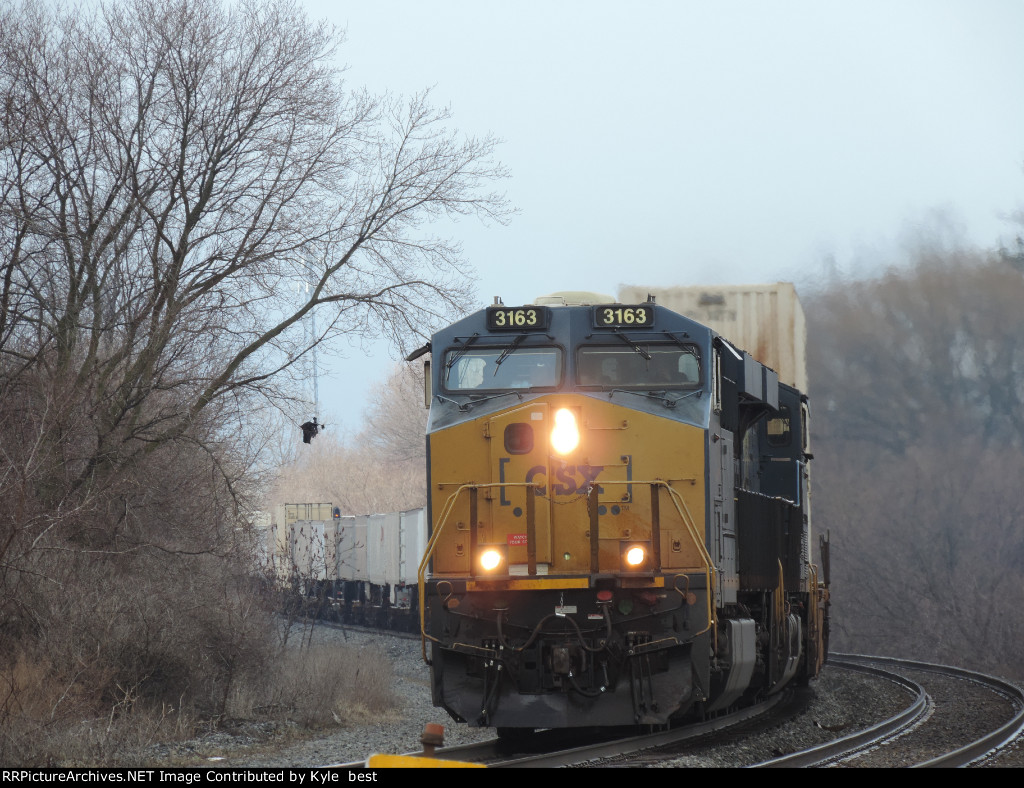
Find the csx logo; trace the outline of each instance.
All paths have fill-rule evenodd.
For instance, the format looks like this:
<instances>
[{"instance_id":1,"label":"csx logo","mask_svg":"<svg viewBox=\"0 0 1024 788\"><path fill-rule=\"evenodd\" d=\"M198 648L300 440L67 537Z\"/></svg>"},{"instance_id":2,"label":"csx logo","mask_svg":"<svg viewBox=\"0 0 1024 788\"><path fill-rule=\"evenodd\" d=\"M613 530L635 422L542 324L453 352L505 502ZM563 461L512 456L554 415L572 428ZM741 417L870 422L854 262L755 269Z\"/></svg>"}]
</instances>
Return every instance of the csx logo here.
<instances>
[{"instance_id":1,"label":"csx logo","mask_svg":"<svg viewBox=\"0 0 1024 788\"><path fill-rule=\"evenodd\" d=\"M579 465L564 465L554 469L551 490L551 495L571 495L581 491L585 491L595 480L605 466ZM547 477L547 470L545 466L537 465L527 471L525 479L526 483L538 483L538 480ZM540 487L540 495L547 495L547 487Z\"/></svg>"},{"instance_id":2,"label":"csx logo","mask_svg":"<svg viewBox=\"0 0 1024 788\"><path fill-rule=\"evenodd\" d=\"M540 485L537 492L541 495L565 496L585 493L607 466L601 465L571 465L563 463L551 468L551 478L548 478L548 468L543 465L536 465L528 469L523 480L527 483ZM499 458L499 482L504 483L514 480L507 479L506 466L512 458ZM627 481L631 478L632 458L627 456L625 468ZM505 489L501 488L500 502L502 506L511 504L505 494ZM603 488L599 488L600 493L604 492Z\"/></svg>"}]
</instances>

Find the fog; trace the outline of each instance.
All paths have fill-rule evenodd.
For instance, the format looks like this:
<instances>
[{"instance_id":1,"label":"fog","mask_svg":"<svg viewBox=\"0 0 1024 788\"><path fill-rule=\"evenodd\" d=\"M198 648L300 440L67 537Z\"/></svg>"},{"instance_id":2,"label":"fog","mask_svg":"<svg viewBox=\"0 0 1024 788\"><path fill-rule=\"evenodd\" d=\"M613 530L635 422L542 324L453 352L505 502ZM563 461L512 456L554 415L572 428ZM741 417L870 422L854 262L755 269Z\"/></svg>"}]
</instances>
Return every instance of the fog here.
<instances>
[{"instance_id":1,"label":"fog","mask_svg":"<svg viewBox=\"0 0 1024 788\"><path fill-rule=\"evenodd\" d=\"M473 136L492 133L504 140L499 154L512 176L503 186L520 213L506 226L469 222L423 229L461 239L466 260L476 273L480 305L500 295L506 303L526 303L542 293L580 288L614 295L623 283L645 286L792 281L805 292L828 274L864 275L901 261L910 247L927 244L992 247L1014 233L1007 219L1024 194L1024 107L1016 100L1024 64L1018 33L1024 29L1024 6L1013 2L783 3L587 2L488 4L450 0L385 0L369 4L305 3L309 13L347 30L347 41L338 52L350 86L407 95L429 88L435 103L451 107L454 126ZM370 348L333 346L343 360L321 353L318 374L321 411L337 424L356 425L368 396L400 354L380 344Z\"/></svg>"}]
</instances>

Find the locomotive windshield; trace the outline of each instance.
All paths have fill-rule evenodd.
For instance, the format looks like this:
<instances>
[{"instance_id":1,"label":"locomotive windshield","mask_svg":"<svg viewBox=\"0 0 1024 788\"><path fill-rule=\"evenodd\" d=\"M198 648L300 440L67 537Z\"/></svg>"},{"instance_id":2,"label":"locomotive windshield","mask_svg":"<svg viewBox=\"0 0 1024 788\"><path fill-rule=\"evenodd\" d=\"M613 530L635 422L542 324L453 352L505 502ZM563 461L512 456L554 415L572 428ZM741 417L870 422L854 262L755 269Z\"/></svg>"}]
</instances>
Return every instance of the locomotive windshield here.
<instances>
[{"instance_id":1,"label":"locomotive windshield","mask_svg":"<svg viewBox=\"0 0 1024 788\"><path fill-rule=\"evenodd\" d=\"M578 384L620 388L654 389L697 388L701 381L701 367L698 346L681 344L668 346L649 345L632 347L581 347L578 352Z\"/></svg>"},{"instance_id":2,"label":"locomotive windshield","mask_svg":"<svg viewBox=\"0 0 1024 788\"><path fill-rule=\"evenodd\" d=\"M446 353L443 380L445 389L451 392L536 388L552 388L557 386L561 378L562 354L561 349L552 347L526 348L519 347L510 353L508 348L472 347L468 349L451 350Z\"/></svg>"}]
</instances>

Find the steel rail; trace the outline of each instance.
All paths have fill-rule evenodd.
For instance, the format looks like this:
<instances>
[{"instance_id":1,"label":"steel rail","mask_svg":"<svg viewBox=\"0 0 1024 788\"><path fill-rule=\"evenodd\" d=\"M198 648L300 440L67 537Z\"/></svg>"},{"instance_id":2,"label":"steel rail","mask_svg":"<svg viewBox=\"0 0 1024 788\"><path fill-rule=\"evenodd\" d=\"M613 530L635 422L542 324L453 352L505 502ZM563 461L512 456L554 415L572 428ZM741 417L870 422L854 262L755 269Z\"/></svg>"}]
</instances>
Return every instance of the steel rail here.
<instances>
[{"instance_id":1,"label":"steel rail","mask_svg":"<svg viewBox=\"0 0 1024 788\"><path fill-rule=\"evenodd\" d=\"M622 738L608 738L595 742L542 753L492 760L501 745L500 739L436 749L432 756L436 759L464 762L485 762L491 768L548 768L564 766L583 765L595 760L640 752L705 736L710 733L737 725L767 713L788 696L782 691L759 703L707 721L686 724L667 730L637 735L631 734ZM364 768L366 761L332 764L319 768ZM537 735L558 734L553 731L539 731ZM417 756L422 753L411 752L404 755Z\"/></svg>"},{"instance_id":2,"label":"steel rail","mask_svg":"<svg viewBox=\"0 0 1024 788\"><path fill-rule=\"evenodd\" d=\"M687 724L671 730L634 736L581 746L548 754L527 756L491 764L494 768L545 768L581 765L600 759L635 753L704 736L708 734L752 719L768 712L783 699L785 693L779 693L758 704L743 709L737 712L700 723Z\"/></svg>"},{"instance_id":3,"label":"steel rail","mask_svg":"<svg viewBox=\"0 0 1024 788\"><path fill-rule=\"evenodd\" d=\"M899 713L872 726L823 744L753 765L748 768L804 768L819 765L853 753L906 729L917 722L928 709L930 701L923 687L905 677L877 668L844 659L844 655L830 655L827 664L831 667L837 667L882 678L900 686L912 693L913 701Z\"/></svg>"},{"instance_id":4,"label":"steel rail","mask_svg":"<svg viewBox=\"0 0 1024 788\"><path fill-rule=\"evenodd\" d=\"M885 657L870 657L859 655L840 655L849 659L868 660L874 663L929 672L964 679L984 687L1006 698L1015 708L1016 712L1010 720L987 734L962 747L913 766L913 768L939 768L966 767L993 756L1024 734L1024 690L1020 686L1001 678L965 669L922 662Z\"/></svg>"},{"instance_id":5,"label":"steel rail","mask_svg":"<svg viewBox=\"0 0 1024 788\"><path fill-rule=\"evenodd\" d=\"M911 768L945 768L969 766L991 757L1024 735L1024 691L1017 685L1000 678L965 669L897 658L847 654L832 654L827 663L832 666L879 676L916 692L917 696L914 702L899 714L871 727L829 743L758 764L753 768L790 767L810 767L831 762L888 738L914 724L929 703L925 690L915 682L891 672L891 669L912 669L970 681L1006 698L1015 707L1015 714L1009 721L967 745L920 763L913 764ZM876 668L871 665L885 666Z\"/></svg>"}]
</instances>

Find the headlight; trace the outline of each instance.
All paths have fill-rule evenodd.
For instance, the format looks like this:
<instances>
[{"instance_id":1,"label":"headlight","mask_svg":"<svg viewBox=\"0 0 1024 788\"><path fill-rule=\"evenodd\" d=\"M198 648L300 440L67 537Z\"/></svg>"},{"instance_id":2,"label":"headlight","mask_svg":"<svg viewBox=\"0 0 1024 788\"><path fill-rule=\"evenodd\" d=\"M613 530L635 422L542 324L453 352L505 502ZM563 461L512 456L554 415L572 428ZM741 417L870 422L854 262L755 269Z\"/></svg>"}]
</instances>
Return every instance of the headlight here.
<instances>
[{"instance_id":1,"label":"headlight","mask_svg":"<svg viewBox=\"0 0 1024 788\"><path fill-rule=\"evenodd\" d=\"M570 409L563 408L556 411L554 418L555 425L551 435L552 448L560 454L566 454L574 450L579 445L579 432L574 414Z\"/></svg>"},{"instance_id":2,"label":"headlight","mask_svg":"<svg viewBox=\"0 0 1024 788\"><path fill-rule=\"evenodd\" d=\"M653 558L652 543L647 540L632 540L620 542L620 571L648 571L652 570L651 563Z\"/></svg>"},{"instance_id":3,"label":"headlight","mask_svg":"<svg viewBox=\"0 0 1024 788\"><path fill-rule=\"evenodd\" d=\"M490 572L500 567L503 562L503 555L501 551L494 549L487 549L480 555L480 566L486 571Z\"/></svg>"}]
</instances>

